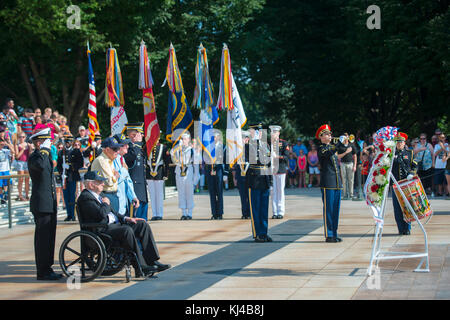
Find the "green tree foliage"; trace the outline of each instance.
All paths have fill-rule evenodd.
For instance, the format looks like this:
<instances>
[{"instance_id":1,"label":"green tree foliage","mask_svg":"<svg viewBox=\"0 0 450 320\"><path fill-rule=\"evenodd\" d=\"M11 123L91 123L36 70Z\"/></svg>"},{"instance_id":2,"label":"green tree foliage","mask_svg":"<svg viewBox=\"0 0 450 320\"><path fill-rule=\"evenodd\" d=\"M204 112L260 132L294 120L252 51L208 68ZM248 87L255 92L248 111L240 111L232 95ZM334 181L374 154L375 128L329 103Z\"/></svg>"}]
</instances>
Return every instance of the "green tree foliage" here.
<instances>
[{"instance_id":1,"label":"green tree foliage","mask_svg":"<svg viewBox=\"0 0 450 320\"><path fill-rule=\"evenodd\" d=\"M293 139L298 135L312 136L319 125L329 123L337 134L362 129L366 134L387 124L401 127L412 136L422 131L430 133L449 119L450 89L450 13L448 0L380 0L375 3L381 10L381 30L369 30L366 26L368 1L355 0L251 0L247 1L237 0L97 0L79 1L57 0L3 0L0 5L0 44L3 50L0 60L0 98L11 97L22 106L52 107L67 115L73 133L80 123L87 124L87 72L86 41L90 41L95 74L99 122L103 134L109 134L109 111L103 104L105 73L105 51L111 45L117 49L124 83L125 107L129 121L143 121L142 95L138 88L138 51L141 40L147 43L155 85L154 89L158 118L163 129L166 125L167 89L160 87L164 80L170 42L175 46L187 98L191 103L195 82L194 71L197 47L201 42L207 48L211 75L217 96L219 81L222 44L226 42L230 50L233 73L250 122L276 123L283 126L283 137ZM67 6L78 5L81 10L80 29L67 29ZM226 127L226 114L221 111L218 128ZM198 118L199 110L193 110L194 118Z\"/></svg>"}]
</instances>

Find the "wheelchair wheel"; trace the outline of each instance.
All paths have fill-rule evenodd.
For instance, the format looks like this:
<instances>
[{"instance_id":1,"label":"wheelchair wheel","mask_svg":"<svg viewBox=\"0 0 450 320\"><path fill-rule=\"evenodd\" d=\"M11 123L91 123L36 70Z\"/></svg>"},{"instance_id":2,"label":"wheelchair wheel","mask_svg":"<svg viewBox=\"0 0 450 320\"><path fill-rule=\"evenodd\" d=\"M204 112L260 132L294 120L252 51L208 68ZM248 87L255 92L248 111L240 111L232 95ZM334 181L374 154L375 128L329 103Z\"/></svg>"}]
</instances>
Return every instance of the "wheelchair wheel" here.
<instances>
[{"instance_id":1,"label":"wheelchair wheel","mask_svg":"<svg viewBox=\"0 0 450 320\"><path fill-rule=\"evenodd\" d=\"M107 256L105 246L99 237L92 232L84 231L79 231L71 234L64 240L61 246L59 254L59 258L61 269L67 277L79 277L80 282L88 282L93 280L103 272L107 261Z\"/></svg>"},{"instance_id":2,"label":"wheelchair wheel","mask_svg":"<svg viewBox=\"0 0 450 320\"><path fill-rule=\"evenodd\" d=\"M111 253L109 254L108 255L106 264L104 270L103 269L102 275L107 276L111 276L121 271L124 267L126 263L126 257L125 253L121 250L113 248Z\"/></svg>"}]
</instances>

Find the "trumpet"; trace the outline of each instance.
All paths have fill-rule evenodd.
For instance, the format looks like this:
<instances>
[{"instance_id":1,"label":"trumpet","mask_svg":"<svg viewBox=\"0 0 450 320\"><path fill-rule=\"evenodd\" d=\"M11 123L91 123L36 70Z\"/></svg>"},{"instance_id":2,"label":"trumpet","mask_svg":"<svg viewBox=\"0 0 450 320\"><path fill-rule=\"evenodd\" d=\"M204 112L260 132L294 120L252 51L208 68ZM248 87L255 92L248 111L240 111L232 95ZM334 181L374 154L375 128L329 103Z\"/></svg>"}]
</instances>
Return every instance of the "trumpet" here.
<instances>
[{"instance_id":1,"label":"trumpet","mask_svg":"<svg viewBox=\"0 0 450 320\"><path fill-rule=\"evenodd\" d=\"M333 137L331 140L331 144L333 145L337 145L339 141L339 138L337 137Z\"/></svg>"}]
</instances>

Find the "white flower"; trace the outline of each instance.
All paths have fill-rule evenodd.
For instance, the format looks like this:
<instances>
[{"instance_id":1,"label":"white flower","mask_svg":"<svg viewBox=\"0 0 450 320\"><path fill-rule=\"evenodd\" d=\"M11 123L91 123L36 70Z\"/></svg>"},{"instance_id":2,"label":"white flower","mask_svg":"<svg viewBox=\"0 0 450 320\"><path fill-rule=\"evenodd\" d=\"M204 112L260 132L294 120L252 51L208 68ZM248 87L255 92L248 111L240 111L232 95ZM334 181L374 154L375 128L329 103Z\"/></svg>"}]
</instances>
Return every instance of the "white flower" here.
<instances>
[{"instance_id":1,"label":"white flower","mask_svg":"<svg viewBox=\"0 0 450 320\"><path fill-rule=\"evenodd\" d=\"M390 168L391 164L391 160L388 156L384 156L380 162L382 165L380 166L389 166Z\"/></svg>"},{"instance_id":2,"label":"white flower","mask_svg":"<svg viewBox=\"0 0 450 320\"><path fill-rule=\"evenodd\" d=\"M383 185L386 181L386 180L385 176L384 176L380 174L376 176L375 175L375 180L378 185Z\"/></svg>"},{"instance_id":3,"label":"white flower","mask_svg":"<svg viewBox=\"0 0 450 320\"><path fill-rule=\"evenodd\" d=\"M369 194L369 198L374 202L375 202L379 201L380 197L379 196L376 192L372 192Z\"/></svg>"},{"instance_id":4,"label":"white flower","mask_svg":"<svg viewBox=\"0 0 450 320\"><path fill-rule=\"evenodd\" d=\"M384 142L385 147L392 148L395 146L395 142L391 140Z\"/></svg>"}]
</instances>

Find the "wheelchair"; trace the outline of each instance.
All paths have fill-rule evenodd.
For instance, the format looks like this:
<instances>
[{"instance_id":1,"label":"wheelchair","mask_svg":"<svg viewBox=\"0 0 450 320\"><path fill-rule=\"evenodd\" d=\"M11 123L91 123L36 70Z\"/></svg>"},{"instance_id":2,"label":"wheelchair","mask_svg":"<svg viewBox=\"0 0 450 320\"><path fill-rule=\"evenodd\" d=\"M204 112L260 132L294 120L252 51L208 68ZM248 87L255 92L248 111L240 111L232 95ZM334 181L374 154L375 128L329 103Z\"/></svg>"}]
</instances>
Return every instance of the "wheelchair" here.
<instances>
[{"instance_id":1,"label":"wheelchair","mask_svg":"<svg viewBox=\"0 0 450 320\"><path fill-rule=\"evenodd\" d=\"M98 223L84 223L81 219L81 215L77 214L77 207L74 208L80 225L80 230L69 235L62 243L59 252L59 260L60 266L64 274L68 277L79 277L80 282L90 282L100 276L111 276L121 271L125 268L125 275L127 284L131 279L131 262L133 259L138 267L138 272L143 275L141 267L135 253L120 247L118 242L114 241L111 236L103 232L106 228L108 224ZM150 278L154 273L145 276Z\"/></svg>"}]
</instances>

